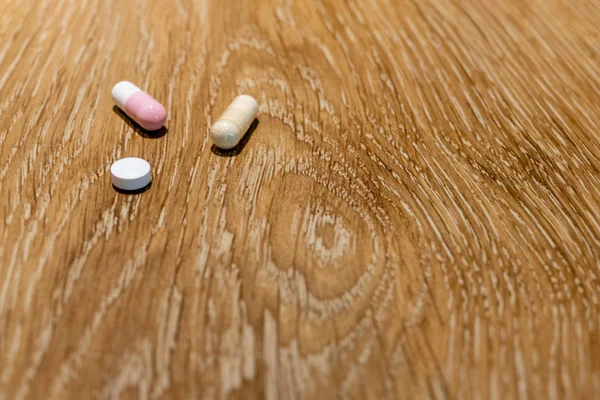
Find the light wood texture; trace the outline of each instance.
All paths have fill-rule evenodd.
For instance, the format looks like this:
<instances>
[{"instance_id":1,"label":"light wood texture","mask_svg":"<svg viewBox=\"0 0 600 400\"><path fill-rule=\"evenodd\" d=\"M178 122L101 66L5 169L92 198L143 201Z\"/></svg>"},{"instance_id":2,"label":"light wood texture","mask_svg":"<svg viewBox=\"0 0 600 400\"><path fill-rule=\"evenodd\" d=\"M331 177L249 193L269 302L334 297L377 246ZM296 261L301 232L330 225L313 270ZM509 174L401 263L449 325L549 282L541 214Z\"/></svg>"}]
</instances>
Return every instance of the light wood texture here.
<instances>
[{"instance_id":1,"label":"light wood texture","mask_svg":"<svg viewBox=\"0 0 600 400\"><path fill-rule=\"evenodd\" d=\"M600 2L581 0L267 0L263 1L203 0L0 0L0 399L99 398L362 398L591 398L600 396L600 56ZM166 134L153 137L136 130L113 108L109 90L119 80L131 80L163 103L169 112ZM219 152L208 141L208 128L236 94L252 94L260 104L259 124L237 152ZM153 166L154 184L141 195L118 194L110 185L109 165L124 155L146 158Z\"/></svg>"}]
</instances>

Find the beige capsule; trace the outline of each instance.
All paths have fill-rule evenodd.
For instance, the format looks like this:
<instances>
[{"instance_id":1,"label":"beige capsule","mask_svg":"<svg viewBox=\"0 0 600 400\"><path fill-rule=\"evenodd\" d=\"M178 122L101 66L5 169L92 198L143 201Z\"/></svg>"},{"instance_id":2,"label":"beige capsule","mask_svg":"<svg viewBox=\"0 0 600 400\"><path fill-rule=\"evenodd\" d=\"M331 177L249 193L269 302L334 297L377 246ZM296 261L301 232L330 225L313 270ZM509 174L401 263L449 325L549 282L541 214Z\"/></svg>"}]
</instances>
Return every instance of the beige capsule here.
<instances>
[{"instance_id":1,"label":"beige capsule","mask_svg":"<svg viewBox=\"0 0 600 400\"><path fill-rule=\"evenodd\" d=\"M252 96L246 95L241 95L236 97L215 123L212 125L210 133L211 139L216 146L222 149L232 149L237 145L246 133L257 115L258 109L258 105L256 101Z\"/></svg>"}]
</instances>

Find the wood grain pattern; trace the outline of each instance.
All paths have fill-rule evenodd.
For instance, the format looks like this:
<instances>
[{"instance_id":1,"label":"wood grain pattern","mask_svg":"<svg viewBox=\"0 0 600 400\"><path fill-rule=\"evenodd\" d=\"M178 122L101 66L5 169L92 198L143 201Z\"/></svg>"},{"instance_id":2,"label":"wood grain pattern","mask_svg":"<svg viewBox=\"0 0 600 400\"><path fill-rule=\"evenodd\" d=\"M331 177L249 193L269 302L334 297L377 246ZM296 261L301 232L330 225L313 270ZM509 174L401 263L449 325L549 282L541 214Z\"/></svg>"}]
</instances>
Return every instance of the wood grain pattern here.
<instances>
[{"instance_id":1,"label":"wood grain pattern","mask_svg":"<svg viewBox=\"0 0 600 400\"><path fill-rule=\"evenodd\" d=\"M198 0L0 0L0 399L85 398L345 398L591 398L600 396L600 56L600 2L593 0L265 0L253 2ZM131 80L161 101L169 112L168 133L157 138L142 134L113 110L109 89L119 80ZM238 93L252 94L260 104L259 123L242 148L226 154L210 147L207 128ZM142 156L153 165L154 185L144 194L129 196L113 191L108 172L110 163L123 156Z\"/></svg>"}]
</instances>

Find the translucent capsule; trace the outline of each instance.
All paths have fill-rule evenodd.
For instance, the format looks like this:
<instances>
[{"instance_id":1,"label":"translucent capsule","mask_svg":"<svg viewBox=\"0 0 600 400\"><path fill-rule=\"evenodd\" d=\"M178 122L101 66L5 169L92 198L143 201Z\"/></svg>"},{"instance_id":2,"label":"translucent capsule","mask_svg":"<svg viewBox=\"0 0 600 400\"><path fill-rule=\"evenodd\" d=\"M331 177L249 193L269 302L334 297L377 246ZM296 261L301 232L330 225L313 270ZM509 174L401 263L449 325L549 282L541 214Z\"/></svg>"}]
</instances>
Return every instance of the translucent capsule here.
<instances>
[{"instance_id":1,"label":"translucent capsule","mask_svg":"<svg viewBox=\"0 0 600 400\"><path fill-rule=\"evenodd\" d=\"M256 117L258 110L258 105L255 99L248 95L241 95L236 97L215 123L212 125L210 135L213 142L217 147L224 149L232 149L238 144Z\"/></svg>"},{"instance_id":2,"label":"translucent capsule","mask_svg":"<svg viewBox=\"0 0 600 400\"><path fill-rule=\"evenodd\" d=\"M166 121L166 110L159 102L132 83L127 81L121 81L114 86L112 90L112 98L116 105L143 128L150 131L154 131L160 129Z\"/></svg>"}]
</instances>

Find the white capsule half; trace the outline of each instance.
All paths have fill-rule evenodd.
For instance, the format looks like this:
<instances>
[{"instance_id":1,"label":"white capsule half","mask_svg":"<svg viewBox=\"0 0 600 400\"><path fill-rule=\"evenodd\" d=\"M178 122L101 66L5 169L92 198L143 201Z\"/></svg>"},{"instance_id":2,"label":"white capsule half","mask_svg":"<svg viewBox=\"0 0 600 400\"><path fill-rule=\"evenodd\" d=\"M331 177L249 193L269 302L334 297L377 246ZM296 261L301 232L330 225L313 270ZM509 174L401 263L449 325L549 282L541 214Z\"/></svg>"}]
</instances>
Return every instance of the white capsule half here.
<instances>
[{"instance_id":1,"label":"white capsule half","mask_svg":"<svg viewBox=\"0 0 600 400\"><path fill-rule=\"evenodd\" d=\"M138 87L132 83L127 81L121 81L116 84L113 88L111 93L114 102L121 110L125 110L127 101L129 97L136 93L143 91Z\"/></svg>"},{"instance_id":2,"label":"white capsule half","mask_svg":"<svg viewBox=\"0 0 600 400\"><path fill-rule=\"evenodd\" d=\"M126 191L136 191L144 188L150 184L151 180L151 170L150 165L147 161L140 158L132 157L128 157L119 160L112 164L110 170L111 172L112 184L119 189Z\"/></svg>"},{"instance_id":3,"label":"white capsule half","mask_svg":"<svg viewBox=\"0 0 600 400\"><path fill-rule=\"evenodd\" d=\"M215 123L212 125L210 135L213 142L217 147L224 149L232 149L237 145L245 134L256 117L258 110L258 105L255 99L248 95L241 95L236 97Z\"/></svg>"}]
</instances>

